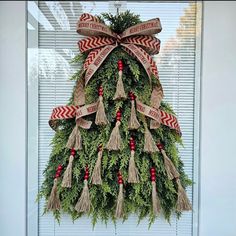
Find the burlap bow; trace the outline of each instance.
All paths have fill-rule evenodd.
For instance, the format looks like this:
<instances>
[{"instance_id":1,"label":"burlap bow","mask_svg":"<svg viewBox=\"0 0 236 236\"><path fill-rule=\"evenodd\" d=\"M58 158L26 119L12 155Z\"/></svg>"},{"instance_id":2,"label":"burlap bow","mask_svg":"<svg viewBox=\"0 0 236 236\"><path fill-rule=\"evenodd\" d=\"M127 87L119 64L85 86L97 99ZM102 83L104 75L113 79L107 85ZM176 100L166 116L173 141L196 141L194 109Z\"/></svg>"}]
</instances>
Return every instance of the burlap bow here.
<instances>
[{"instance_id":1,"label":"burlap bow","mask_svg":"<svg viewBox=\"0 0 236 236\"><path fill-rule=\"evenodd\" d=\"M158 80L158 71L155 63L150 55L159 53L160 45L160 40L154 37L153 35L158 33L162 30L161 25L159 18L154 19L138 24L127 29L121 34L119 35L111 31L108 26L104 24L99 22L98 18L95 17L87 13L81 14L81 16L77 24L77 32L82 35L91 37L83 39L78 42L79 48L81 52L89 52L88 56L83 66L84 71L85 75L85 85L87 84L93 75L101 65L106 58L114 49L120 45L122 48L124 50L132 56L136 57L144 67L150 79L153 74Z\"/></svg>"},{"instance_id":2,"label":"burlap bow","mask_svg":"<svg viewBox=\"0 0 236 236\"><path fill-rule=\"evenodd\" d=\"M155 63L150 55L159 53L160 45L160 41L152 35L160 32L162 30L160 20L157 18L133 26L125 30L122 34L118 35L111 31L108 26L99 22L99 19L87 13L81 14L81 16L77 24L77 33L90 37L80 40L78 44L81 52L89 52L87 57L83 66L85 81L85 86L106 58L114 49L120 45L123 49L132 56L137 58L144 67L149 77L152 75L158 79L158 71ZM53 109L49 122L50 126L54 129L56 129L58 125L58 120L76 118L76 122L81 128L88 129L90 128L92 122L82 118L97 112L97 103L95 103L84 105L84 101L78 106L73 105L57 107ZM180 133L180 128L176 117L162 110L157 109L153 107L150 107L137 100L137 111L149 117L153 120L163 124L171 128L176 130Z\"/></svg>"}]
</instances>

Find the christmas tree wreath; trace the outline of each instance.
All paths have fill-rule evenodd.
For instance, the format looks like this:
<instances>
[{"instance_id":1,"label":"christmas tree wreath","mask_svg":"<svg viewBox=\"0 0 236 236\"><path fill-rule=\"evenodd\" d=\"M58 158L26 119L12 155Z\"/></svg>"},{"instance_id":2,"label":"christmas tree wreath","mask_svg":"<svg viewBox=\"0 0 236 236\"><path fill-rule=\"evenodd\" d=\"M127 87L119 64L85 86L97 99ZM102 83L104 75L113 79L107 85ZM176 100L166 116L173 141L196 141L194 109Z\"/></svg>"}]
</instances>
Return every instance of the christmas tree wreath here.
<instances>
[{"instance_id":1,"label":"christmas tree wreath","mask_svg":"<svg viewBox=\"0 0 236 236\"><path fill-rule=\"evenodd\" d=\"M182 211L191 210L191 205L184 189L192 183L183 171L183 164L180 159L177 147L181 142L181 133L179 125L174 113L170 106L162 101L163 95L163 90L159 79L157 67L151 56L158 53L160 48L160 41L153 36L162 30L160 20L156 18L142 23L138 16L128 11L115 16L105 13L95 17L87 13L82 14L77 24L77 32L85 37L77 43L82 54L75 57L73 61L82 65L82 69L73 76L76 82L71 99L67 105L54 108L49 123L56 132L52 142L52 152L47 166L44 172L45 178L38 197L46 197L45 212L53 211L55 217L59 220L61 211L71 215L73 220L87 214L91 216L94 225L98 219L105 221L110 219L114 221L119 218L127 219L130 213L136 213L140 219L148 216L151 224L160 213L168 220L173 212L180 217ZM105 21L111 23L106 26Z\"/></svg>"}]
</instances>

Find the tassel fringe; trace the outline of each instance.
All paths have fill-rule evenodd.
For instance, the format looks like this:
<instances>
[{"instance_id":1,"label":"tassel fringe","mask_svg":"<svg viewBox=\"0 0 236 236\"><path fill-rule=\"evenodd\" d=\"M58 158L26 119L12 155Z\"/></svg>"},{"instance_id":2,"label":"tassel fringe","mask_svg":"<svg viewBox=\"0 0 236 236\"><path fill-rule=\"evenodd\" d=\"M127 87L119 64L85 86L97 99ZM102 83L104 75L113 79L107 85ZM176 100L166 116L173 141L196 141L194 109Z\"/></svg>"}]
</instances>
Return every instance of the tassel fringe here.
<instances>
[{"instance_id":1,"label":"tassel fringe","mask_svg":"<svg viewBox=\"0 0 236 236\"><path fill-rule=\"evenodd\" d=\"M118 195L116 208L115 215L116 218L121 218L123 215L123 209L124 197L123 188L123 184L119 184L119 193Z\"/></svg>"},{"instance_id":2,"label":"tassel fringe","mask_svg":"<svg viewBox=\"0 0 236 236\"><path fill-rule=\"evenodd\" d=\"M120 150L121 148L122 142L120 134L119 127L121 123L120 121L116 121L116 124L112 131L108 142L106 146L106 147L109 151L112 150Z\"/></svg>"},{"instance_id":3,"label":"tassel fringe","mask_svg":"<svg viewBox=\"0 0 236 236\"><path fill-rule=\"evenodd\" d=\"M62 183L61 185L62 187L71 188L72 176L72 168L74 157L73 155L70 155L69 160L69 162L63 177Z\"/></svg>"},{"instance_id":4,"label":"tassel fringe","mask_svg":"<svg viewBox=\"0 0 236 236\"><path fill-rule=\"evenodd\" d=\"M145 136L144 151L150 153L158 152L159 151L158 148L157 148L152 136L150 131L149 131L147 127L145 127Z\"/></svg>"},{"instance_id":5,"label":"tassel fringe","mask_svg":"<svg viewBox=\"0 0 236 236\"><path fill-rule=\"evenodd\" d=\"M158 215L160 212L161 208L160 201L157 195L156 182L154 181L152 181L152 201L153 211L154 215Z\"/></svg>"},{"instance_id":6,"label":"tassel fringe","mask_svg":"<svg viewBox=\"0 0 236 236\"><path fill-rule=\"evenodd\" d=\"M54 184L52 189L51 192L50 196L48 200L47 206L47 210L52 211L61 209L60 208L60 201L57 191L57 178L54 179Z\"/></svg>"},{"instance_id":7,"label":"tassel fringe","mask_svg":"<svg viewBox=\"0 0 236 236\"><path fill-rule=\"evenodd\" d=\"M84 187L81 195L75 207L75 210L79 213L83 212L88 213L90 210L91 204L89 192L88 185L88 180L84 180Z\"/></svg>"},{"instance_id":8,"label":"tassel fringe","mask_svg":"<svg viewBox=\"0 0 236 236\"><path fill-rule=\"evenodd\" d=\"M135 108L135 101L133 100L131 100L131 113L130 118L128 124L128 128L132 130L138 129L140 126L140 124L138 120L137 119Z\"/></svg>"},{"instance_id":9,"label":"tassel fringe","mask_svg":"<svg viewBox=\"0 0 236 236\"><path fill-rule=\"evenodd\" d=\"M122 72L120 69L119 73L119 77L117 83L115 95L114 94L113 100L126 99L127 97L124 90L124 87L122 79Z\"/></svg>"},{"instance_id":10,"label":"tassel fringe","mask_svg":"<svg viewBox=\"0 0 236 236\"><path fill-rule=\"evenodd\" d=\"M106 116L105 111L103 100L103 97L101 96L99 96L98 102L98 106L96 115L95 124L98 125L104 125L108 124L108 121Z\"/></svg>"},{"instance_id":11,"label":"tassel fringe","mask_svg":"<svg viewBox=\"0 0 236 236\"><path fill-rule=\"evenodd\" d=\"M180 182L179 178L176 179L176 180L178 187L178 197L177 201L176 208L178 212L187 211L193 210L192 209L192 207L190 202L185 191Z\"/></svg>"},{"instance_id":12,"label":"tassel fringe","mask_svg":"<svg viewBox=\"0 0 236 236\"><path fill-rule=\"evenodd\" d=\"M93 171L91 179L92 179L92 184L99 185L103 184L102 183L101 172L101 168L102 154L102 150L98 152L98 157Z\"/></svg>"},{"instance_id":13,"label":"tassel fringe","mask_svg":"<svg viewBox=\"0 0 236 236\"><path fill-rule=\"evenodd\" d=\"M178 172L173 163L166 154L165 150L161 149L161 152L163 156L165 169L167 174L168 178L171 180L175 178L178 178L180 176Z\"/></svg>"},{"instance_id":14,"label":"tassel fringe","mask_svg":"<svg viewBox=\"0 0 236 236\"><path fill-rule=\"evenodd\" d=\"M78 124L77 123L73 130L69 137L69 138L66 145L67 148L70 149L74 148L76 150L81 150L82 148L82 141L80 132Z\"/></svg>"},{"instance_id":15,"label":"tassel fringe","mask_svg":"<svg viewBox=\"0 0 236 236\"><path fill-rule=\"evenodd\" d=\"M139 183L139 175L138 170L135 164L134 155L135 153L132 149L131 153L131 157L129 161L128 177L128 182L131 183Z\"/></svg>"}]
</instances>

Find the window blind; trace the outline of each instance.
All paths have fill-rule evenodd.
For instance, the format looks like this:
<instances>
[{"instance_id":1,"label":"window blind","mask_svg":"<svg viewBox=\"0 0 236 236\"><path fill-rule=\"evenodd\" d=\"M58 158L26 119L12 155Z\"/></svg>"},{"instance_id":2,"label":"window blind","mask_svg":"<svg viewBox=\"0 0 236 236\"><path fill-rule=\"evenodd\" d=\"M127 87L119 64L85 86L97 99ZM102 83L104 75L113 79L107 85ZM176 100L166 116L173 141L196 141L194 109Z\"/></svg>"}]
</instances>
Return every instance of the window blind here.
<instances>
[{"instance_id":1,"label":"window blind","mask_svg":"<svg viewBox=\"0 0 236 236\"><path fill-rule=\"evenodd\" d=\"M57 106L66 104L71 94L74 82L69 79L78 68L78 65L70 65L70 60L79 53L77 43L80 37L76 32L76 23L80 15L85 12L96 14L103 12L116 12L113 1L48 1L39 1L38 4L29 1L28 6L30 18L38 18L38 95L39 99L38 106L38 151L38 185L42 185L43 173L51 151L50 143L54 133L47 124L52 109ZM196 44L197 30L196 32L197 18L196 3L185 2L141 1L127 1L122 3L122 10L128 9L141 16L142 21L157 17L161 19L163 30L157 37L161 40L161 47L160 54L155 56L160 77L164 90L164 100L170 103L175 111L182 129L184 147L179 148L180 154L185 166L186 173L192 179L195 171L193 158L194 148L194 121L196 58L197 49ZM98 222L93 230L90 218L84 217L73 223L69 216L63 214L60 225L56 222L51 214L42 215L45 202L42 199L39 203L38 221L38 236L90 236L94 235L99 236L113 235L124 236L152 235L167 236L193 236L193 212L183 213L182 218L178 221L174 215L171 219L170 224L160 217L148 230L148 220L143 220L137 226L137 216L132 216L123 224L119 222L115 228L112 222L107 225ZM193 190L190 186L187 191L191 200L193 196Z\"/></svg>"}]
</instances>

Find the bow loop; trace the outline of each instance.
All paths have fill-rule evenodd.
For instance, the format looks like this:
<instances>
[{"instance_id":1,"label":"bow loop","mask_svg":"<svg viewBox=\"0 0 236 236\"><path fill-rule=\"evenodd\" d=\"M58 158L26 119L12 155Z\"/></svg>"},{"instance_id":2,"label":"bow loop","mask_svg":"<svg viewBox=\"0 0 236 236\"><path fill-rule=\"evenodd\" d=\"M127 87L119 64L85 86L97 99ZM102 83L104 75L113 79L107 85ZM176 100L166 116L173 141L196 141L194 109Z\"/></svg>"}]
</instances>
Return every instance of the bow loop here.
<instances>
[{"instance_id":1,"label":"bow loop","mask_svg":"<svg viewBox=\"0 0 236 236\"><path fill-rule=\"evenodd\" d=\"M128 28L122 33L122 38L129 37L127 36L142 35L153 35L158 33L161 32L162 28L159 18L155 18L138 24Z\"/></svg>"},{"instance_id":2,"label":"bow loop","mask_svg":"<svg viewBox=\"0 0 236 236\"><path fill-rule=\"evenodd\" d=\"M109 28L109 27L104 24L99 22L98 18L95 17L87 13L83 13L85 14L82 14L78 22L77 23L77 33L78 33L85 36L106 36L115 37L115 35Z\"/></svg>"}]
</instances>

